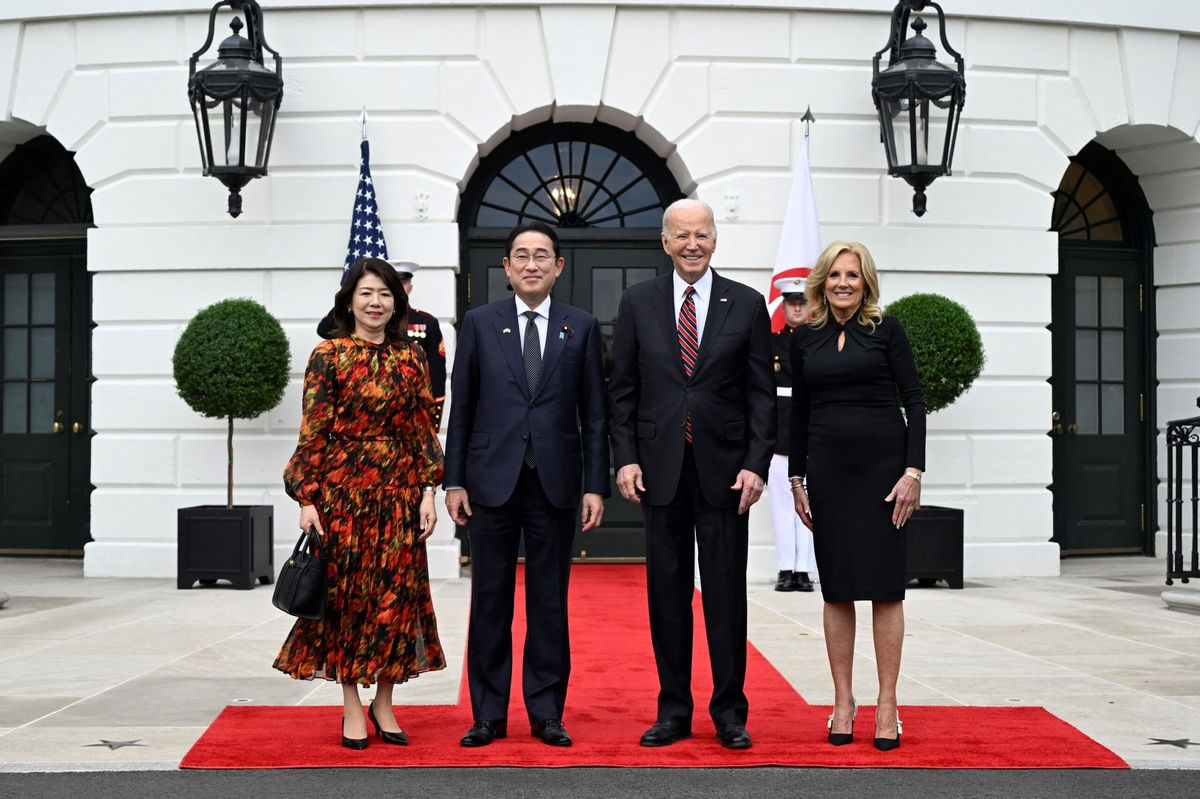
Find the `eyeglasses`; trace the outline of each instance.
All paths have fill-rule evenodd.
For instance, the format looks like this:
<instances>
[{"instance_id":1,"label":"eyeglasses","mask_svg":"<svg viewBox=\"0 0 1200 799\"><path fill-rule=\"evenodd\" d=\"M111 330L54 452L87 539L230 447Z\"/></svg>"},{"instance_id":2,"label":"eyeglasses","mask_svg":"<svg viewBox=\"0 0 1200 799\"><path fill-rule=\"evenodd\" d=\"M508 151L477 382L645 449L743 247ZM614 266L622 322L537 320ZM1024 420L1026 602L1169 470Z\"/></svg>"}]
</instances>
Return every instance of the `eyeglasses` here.
<instances>
[{"instance_id":1,"label":"eyeglasses","mask_svg":"<svg viewBox=\"0 0 1200 799\"><path fill-rule=\"evenodd\" d=\"M531 256L527 253L518 253L511 256L509 260L516 266L524 266L528 264L531 259L539 266L544 266L552 262L554 259L550 253L540 252Z\"/></svg>"}]
</instances>

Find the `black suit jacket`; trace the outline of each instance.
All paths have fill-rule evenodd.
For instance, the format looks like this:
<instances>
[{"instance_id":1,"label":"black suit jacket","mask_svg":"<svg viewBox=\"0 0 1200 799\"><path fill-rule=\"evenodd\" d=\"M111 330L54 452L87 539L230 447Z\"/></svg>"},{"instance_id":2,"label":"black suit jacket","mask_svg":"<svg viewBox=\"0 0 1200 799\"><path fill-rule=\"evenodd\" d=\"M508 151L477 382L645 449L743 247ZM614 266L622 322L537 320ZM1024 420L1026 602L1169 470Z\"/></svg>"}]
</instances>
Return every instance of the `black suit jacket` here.
<instances>
[{"instance_id":1,"label":"black suit jacket","mask_svg":"<svg viewBox=\"0 0 1200 799\"><path fill-rule=\"evenodd\" d=\"M537 392L530 397L523 362L518 316L511 296L465 313L457 342L451 381L451 400L445 457L445 485L466 488L471 502L489 506L500 506L512 496L522 466L527 436L532 436L538 474L549 501L559 508L577 507L582 493L610 494L606 401L598 323L593 315L559 301L551 302L543 360L543 372Z\"/></svg>"},{"instance_id":2,"label":"black suit jacket","mask_svg":"<svg viewBox=\"0 0 1200 799\"><path fill-rule=\"evenodd\" d=\"M740 469L748 469L765 479L773 451L776 429L775 390L770 342L770 323L762 293L714 273L711 299L701 339L698 360L691 379L685 377L678 340L671 273L631 286L623 295L616 322L610 383L613 449L617 468L633 463L641 465L646 491L643 501L657 505L668 504L675 495L682 467L685 442L683 424L689 409L692 415L693 448L704 499L714 507L737 506L741 493L730 490Z\"/></svg>"}]
</instances>

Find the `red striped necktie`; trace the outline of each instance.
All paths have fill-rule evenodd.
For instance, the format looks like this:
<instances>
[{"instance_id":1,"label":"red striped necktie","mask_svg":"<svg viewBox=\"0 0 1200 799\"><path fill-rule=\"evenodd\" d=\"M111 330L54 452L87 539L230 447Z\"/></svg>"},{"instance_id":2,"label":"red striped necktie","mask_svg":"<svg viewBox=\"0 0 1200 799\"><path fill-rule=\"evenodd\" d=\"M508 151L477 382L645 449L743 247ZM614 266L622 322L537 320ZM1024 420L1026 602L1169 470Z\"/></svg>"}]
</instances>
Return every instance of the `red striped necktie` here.
<instances>
[{"instance_id":1,"label":"red striped necktie","mask_svg":"<svg viewBox=\"0 0 1200 799\"><path fill-rule=\"evenodd\" d=\"M686 376L690 378L694 371L698 355L698 342L697 321L694 296L695 292L694 287L690 286L686 289L678 320L677 330L683 365ZM693 440L690 410L685 420L685 438L688 443Z\"/></svg>"}]
</instances>

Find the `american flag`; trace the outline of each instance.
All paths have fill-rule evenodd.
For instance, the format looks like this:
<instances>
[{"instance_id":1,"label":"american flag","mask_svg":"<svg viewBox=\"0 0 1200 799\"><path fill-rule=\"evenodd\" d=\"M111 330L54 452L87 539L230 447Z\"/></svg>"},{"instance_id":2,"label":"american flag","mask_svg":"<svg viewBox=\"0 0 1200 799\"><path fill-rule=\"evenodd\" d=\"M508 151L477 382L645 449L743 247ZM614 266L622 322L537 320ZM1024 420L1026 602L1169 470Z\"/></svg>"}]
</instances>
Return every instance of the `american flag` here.
<instances>
[{"instance_id":1,"label":"american flag","mask_svg":"<svg viewBox=\"0 0 1200 799\"><path fill-rule=\"evenodd\" d=\"M360 175L352 217L350 234L343 272L343 278L350 266L361 258L370 257L388 260L387 249L379 217L375 187L370 172L368 140L364 137L361 143Z\"/></svg>"}]
</instances>

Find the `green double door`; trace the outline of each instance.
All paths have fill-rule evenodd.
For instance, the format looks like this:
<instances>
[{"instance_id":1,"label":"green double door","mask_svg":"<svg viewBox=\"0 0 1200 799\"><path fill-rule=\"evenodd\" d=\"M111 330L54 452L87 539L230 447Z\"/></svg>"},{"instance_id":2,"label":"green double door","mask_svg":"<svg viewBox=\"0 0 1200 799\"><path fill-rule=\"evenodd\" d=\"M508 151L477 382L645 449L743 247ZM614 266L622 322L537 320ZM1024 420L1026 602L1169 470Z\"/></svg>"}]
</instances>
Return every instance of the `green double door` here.
<instances>
[{"instance_id":1,"label":"green double door","mask_svg":"<svg viewBox=\"0 0 1200 799\"><path fill-rule=\"evenodd\" d=\"M1089 247L1072 250L1064 246L1052 290L1053 408L1049 433L1053 441L1054 538L1064 554L1139 552L1146 550L1147 510L1152 447L1145 317L1145 288L1139 282L1142 256L1138 253Z\"/></svg>"},{"instance_id":2,"label":"green double door","mask_svg":"<svg viewBox=\"0 0 1200 799\"><path fill-rule=\"evenodd\" d=\"M611 370L610 352L620 300L625 288L671 270L670 261L663 251L656 231L640 240L561 241L561 251L567 265L552 291L552 298L589 311L599 319L604 354L606 379ZM641 559L646 556L640 507L621 498L610 473L611 496L606 500L604 522L600 527L585 534L577 532L573 554L578 560ZM463 303L468 309L514 296L501 265L504 249L502 241L473 243L468 247L465 273L460 279L463 286Z\"/></svg>"},{"instance_id":3,"label":"green double door","mask_svg":"<svg viewBox=\"0 0 1200 799\"><path fill-rule=\"evenodd\" d=\"M88 540L90 433L88 419L90 308L89 276L84 265L84 238L37 242L0 242L0 487L0 554L79 555Z\"/></svg>"}]
</instances>

